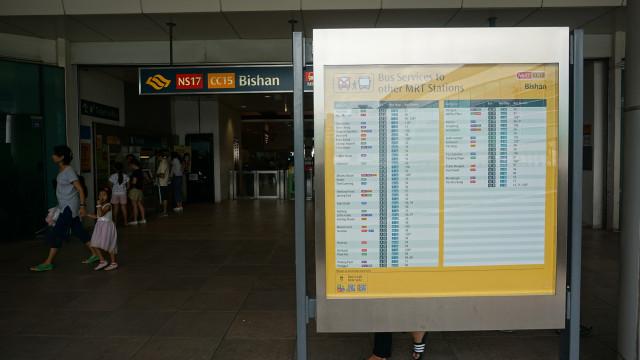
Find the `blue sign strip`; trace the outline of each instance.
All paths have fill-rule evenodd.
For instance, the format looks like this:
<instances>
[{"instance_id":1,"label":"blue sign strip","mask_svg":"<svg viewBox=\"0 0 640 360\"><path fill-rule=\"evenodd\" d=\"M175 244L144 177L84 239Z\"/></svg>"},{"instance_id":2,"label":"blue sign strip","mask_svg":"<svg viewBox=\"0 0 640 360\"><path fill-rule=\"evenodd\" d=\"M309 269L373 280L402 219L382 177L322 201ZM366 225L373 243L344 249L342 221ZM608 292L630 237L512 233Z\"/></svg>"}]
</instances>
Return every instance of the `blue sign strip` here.
<instances>
[{"instance_id":1,"label":"blue sign strip","mask_svg":"<svg viewBox=\"0 0 640 360\"><path fill-rule=\"evenodd\" d=\"M293 71L291 66L251 66L247 67L195 67L139 68L139 94L144 95L193 94L255 93L293 92ZM313 91L313 69L309 65L304 71L304 91Z\"/></svg>"}]
</instances>

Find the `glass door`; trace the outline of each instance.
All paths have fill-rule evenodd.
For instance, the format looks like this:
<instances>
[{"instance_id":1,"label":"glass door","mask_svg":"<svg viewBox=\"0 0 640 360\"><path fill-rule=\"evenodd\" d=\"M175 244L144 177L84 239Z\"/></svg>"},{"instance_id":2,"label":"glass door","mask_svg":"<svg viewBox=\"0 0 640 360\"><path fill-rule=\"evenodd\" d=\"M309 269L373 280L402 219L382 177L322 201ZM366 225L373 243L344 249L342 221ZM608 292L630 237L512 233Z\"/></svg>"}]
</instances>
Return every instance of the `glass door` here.
<instances>
[{"instance_id":1,"label":"glass door","mask_svg":"<svg viewBox=\"0 0 640 360\"><path fill-rule=\"evenodd\" d=\"M1 238L8 240L33 237L37 231L45 227L44 217L46 216L46 201L45 186L53 187L53 184L44 184L45 174L43 143L43 121L41 116L36 116L20 114L0 114L0 123L2 138L0 152L7 163L6 176L2 176L5 201L0 202L0 225L10 236Z\"/></svg>"},{"instance_id":2,"label":"glass door","mask_svg":"<svg viewBox=\"0 0 640 360\"><path fill-rule=\"evenodd\" d=\"M185 145L191 146L191 172L187 175L187 198L189 202L206 202L211 203L215 201L214 196L213 157L213 134L187 134L185 137Z\"/></svg>"}]
</instances>

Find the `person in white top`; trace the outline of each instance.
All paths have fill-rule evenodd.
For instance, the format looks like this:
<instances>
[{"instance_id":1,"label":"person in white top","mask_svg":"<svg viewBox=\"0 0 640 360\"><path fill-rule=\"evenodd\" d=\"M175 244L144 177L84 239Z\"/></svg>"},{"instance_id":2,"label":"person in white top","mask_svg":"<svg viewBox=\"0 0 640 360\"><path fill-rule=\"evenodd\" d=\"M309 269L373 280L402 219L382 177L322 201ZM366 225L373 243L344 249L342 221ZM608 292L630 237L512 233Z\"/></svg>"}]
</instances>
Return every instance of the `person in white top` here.
<instances>
[{"instance_id":1,"label":"person in white top","mask_svg":"<svg viewBox=\"0 0 640 360\"><path fill-rule=\"evenodd\" d=\"M126 205L127 203L127 192L130 186L129 180L130 182L129 176L123 173L123 163L116 163L115 166L117 172L113 174L109 177L109 187L112 191L111 202L113 206L113 220L116 225L118 220L119 208L122 208L123 217L125 226L128 226L127 211Z\"/></svg>"},{"instance_id":2,"label":"person in white top","mask_svg":"<svg viewBox=\"0 0 640 360\"><path fill-rule=\"evenodd\" d=\"M174 195L174 200L177 206L172 210L177 211L183 211L182 202L182 190L183 170L182 157L176 152L171 152L171 168L170 175L172 180Z\"/></svg>"}]
</instances>

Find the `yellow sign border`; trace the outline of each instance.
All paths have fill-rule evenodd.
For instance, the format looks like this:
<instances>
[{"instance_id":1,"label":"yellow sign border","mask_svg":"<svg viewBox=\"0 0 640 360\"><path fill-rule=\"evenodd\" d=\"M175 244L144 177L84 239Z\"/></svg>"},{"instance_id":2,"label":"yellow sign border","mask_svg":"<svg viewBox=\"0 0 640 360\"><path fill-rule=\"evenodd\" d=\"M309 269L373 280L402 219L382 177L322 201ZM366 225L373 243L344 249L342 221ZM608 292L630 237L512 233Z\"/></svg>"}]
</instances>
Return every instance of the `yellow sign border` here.
<instances>
[{"instance_id":1,"label":"yellow sign border","mask_svg":"<svg viewBox=\"0 0 640 360\"><path fill-rule=\"evenodd\" d=\"M377 298L475 296L555 294L558 171L558 97L559 91L558 64L468 64L464 65L375 65L353 66L325 66L325 170L326 290L327 298ZM440 176L439 196L440 200L439 231L440 254L438 266L425 268L390 268L340 269L335 267L335 204L334 133L333 102L349 100L372 101L371 94L378 94L380 100L440 100L440 174L443 174L444 162L443 138L444 134L444 100L497 99L547 99L547 126L545 218L545 248L544 265L481 266L443 267L444 231L444 177ZM379 73L382 69L392 70L405 69L428 69L424 73L434 74L433 79L422 83L451 86L461 84L467 87L464 91L410 94L394 90L403 86L402 81L380 90L336 93L331 78L338 72L365 73ZM348 282L340 283L339 276L368 280L353 281L355 285L366 284L366 292L343 292L337 291ZM547 77L525 80L517 78L516 73L522 71L545 72ZM540 86L533 89L524 89L526 84L532 82ZM439 74L445 75L444 80L440 80Z\"/></svg>"}]
</instances>

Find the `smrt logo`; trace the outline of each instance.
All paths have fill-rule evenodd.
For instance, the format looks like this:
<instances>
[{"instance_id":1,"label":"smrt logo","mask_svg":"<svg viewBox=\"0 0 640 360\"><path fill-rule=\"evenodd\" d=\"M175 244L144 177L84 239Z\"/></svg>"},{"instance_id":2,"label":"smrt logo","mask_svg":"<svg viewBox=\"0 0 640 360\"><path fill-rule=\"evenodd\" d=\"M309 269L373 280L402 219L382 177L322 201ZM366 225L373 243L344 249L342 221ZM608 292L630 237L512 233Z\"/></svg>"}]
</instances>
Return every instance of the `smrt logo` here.
<instances>
[{"instance_id":1,"label":"smrt logo","mask_svg":"<svg viewBox=\"0 0 640 360\"><path fill-rule=\"evenodd\" d=\"M520 71L516 73L516 78L519 80L532 80L530 79L541 80L546 79L546 72L544 71Z\"/></svg>"},{"instance_id":2,"label":"smrt logo","mask_svg":"<svg viewBox=\"0 0 640 360\"><path fill-rule=\"evenodd\" d=\"M172 81L165 78L162 75L158 74L147 79L146 84L151 86L152 87L156 90L160 90L169 86L171 82Z\"/></svg>"}]
</instances>

